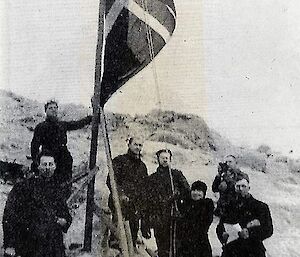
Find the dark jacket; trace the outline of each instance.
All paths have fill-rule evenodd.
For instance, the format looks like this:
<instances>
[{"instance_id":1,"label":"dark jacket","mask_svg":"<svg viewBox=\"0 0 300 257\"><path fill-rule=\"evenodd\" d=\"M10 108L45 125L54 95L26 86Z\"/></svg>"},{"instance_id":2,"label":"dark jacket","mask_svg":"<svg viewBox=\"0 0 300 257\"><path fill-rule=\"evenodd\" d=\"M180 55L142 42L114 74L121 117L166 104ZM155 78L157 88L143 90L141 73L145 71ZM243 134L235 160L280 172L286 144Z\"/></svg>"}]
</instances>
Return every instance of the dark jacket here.
<instances>
[{"instance_id":1,"label":"dark jacket","mask_svg":"<svg viewBox=\"0 0 300 257\"><path fill-rule=\"evenodd\" d=\"M248 228L249 234L249 239L240 239L231 242L224 247L224 252L223 256L230 257L265 257L265 248L262 241L270 237L273 233L273 229L272 220L268 205L262 202L257 200L250 195L249 197L241 199L240 200L237 205L237 219L235 223L239 223L242 228L247 228L247 224L255 219L258 219L261 225ZM224 231L224 227L221 222L218 227L217 233L220 240Z\"/></svg>"},{"instance_id":2,"label":"dark jacket","mask_svg":"<svg viewBox=\"0 0 300 257\"><path fill-rule=\"evenodd\" d=\"M148 197L149 211L151 216L158 217L163 222L164 219L170 219L172 205L174 196L173 196L172 192L170 176L168 167L163 167L159 166L156 171L156 172L150 175L147 185L148 189ZM179 203L183 200L188 198L190 192L190 188L188 183L186 179L180 170L175 169L171 169L171 172L173 180L177 203Z\"/></svg>"},{"instance_id":3,"label":"dark jacket","mask_svg":"<svg viewBox=\"0 0 300 257\"><path fill-rule=\"evenodd\" d=\"M46 149L52 152L56 155L63 154L68 154L67 143L67 131L76 130L82 128L87 125L91 123L92 119L92 116L88 116L84 118L77 121L60 121L47 118L42 122L37 125L34 131L34 135L31 144L31 155L33 160L36 161L37 157L39 153L39 147L42 146L42 150Z\"/></svg>"},{"instance_id":4,"label":"dark jacket","mask_svg":"<svg viewBox=\"0 0 300 257\"><path fill-rule=\"evenodd\" d=\"M215 192L220 192L221 195L228 194L234 194L235 192L235 183L237 179L238 175L242 173L240 169L228 169L228 171L224 172L222 172L216 176L213 182L212 187L212 191ZM227 185L227 189L224 191L220 191L219 189L219 185L220 185L222 181L225 181Z\"/></svg>"},{"instance_id":5,"label":"dark jacket","mask_svg":"<svg viewBox=\"0 0 300 257\"><path fill-rule=\"evenodd\" d=\"M212 199L207 198L196 201L190 199L186 200L181 207L182 220L179 223L179 228L177 233L181 240L181 247L179 256L186 257L212 257L212 251L210 243L208 237L208 231L211 224L213 220L213 215L214 205Z\"/></svg>"},{"instance_id":6,"label":"dark jacket","mask_svg":"<svg viewBox=\"0 0 300 257\"><path fill-rule=\"evenodd\" d=\"M26 181L22 182L15 185L9 194L5 207L3 217L4 248L13 247L20 256L25 257L65 257L62 232L66 232L71 223L72 218L69 213L68 208L60 193L57 185L53 179L45 180L41 178L32 178ZM68 223L63 227L56 222L58 218L64 218Z\"/></svg>"},{"instance_id":7,"label":"dark jacket","mask_svg":"<svg viewBox=\"0 0 300 257\"><path fill-rule=\"evenodd\" d=\"M137 158L129 149L126 154L120 155L114 158L112 162L113 162L113 167L117 188L119 194L125 194L134 205L138 208L142 199L142 196L145 195L145 185L146 181L145 180L148 176L147 168L144 162L139 157ZM110 179L108 175L106 183L111 192L111 188ZM109 204L112 205L112 200L110 196L110 200Z\"/></svg>"},{"instance_id":8,"label":"dark jacket","mask_svg":"<svg viewBox=\"0 0 300 257\"><path fill-rule=\"evenodd\" d=\"M213 182L212 187L212 191L215 192L219 192L220 196L217 205L217 209L215 213L216 215L221 216L224 218L227 217L233 216L234 212L235 200L236 202L235 184L237 180L238 176L242 174L241 170L237 169L228 169L228 171L222 172L216 176ZM219 186L223 181L226 183L227 187L225 190L220 190Z\"/></svg>"}]
</instances>

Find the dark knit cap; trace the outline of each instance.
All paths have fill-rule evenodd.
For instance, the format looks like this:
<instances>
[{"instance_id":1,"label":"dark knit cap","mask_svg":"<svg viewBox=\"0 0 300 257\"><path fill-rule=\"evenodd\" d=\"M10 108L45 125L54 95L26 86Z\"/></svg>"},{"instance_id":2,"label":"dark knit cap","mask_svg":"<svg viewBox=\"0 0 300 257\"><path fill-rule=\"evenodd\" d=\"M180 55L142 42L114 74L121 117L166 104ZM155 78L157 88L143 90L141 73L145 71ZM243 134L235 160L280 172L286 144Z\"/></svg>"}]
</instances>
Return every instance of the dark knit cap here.
<instances>
[{"instance_id":1,"label":"dark knit cap","mask_svg":"<svg viewBox=\"0 0 300 257\"><path fill-rule=\"evenodd\" d=\"M192 190L199 190L203 192L205 195L207 190L207 185L203 182L199 180L197 181L196 181L192 184L191 189Z\"/></svg>"}]
</instances>

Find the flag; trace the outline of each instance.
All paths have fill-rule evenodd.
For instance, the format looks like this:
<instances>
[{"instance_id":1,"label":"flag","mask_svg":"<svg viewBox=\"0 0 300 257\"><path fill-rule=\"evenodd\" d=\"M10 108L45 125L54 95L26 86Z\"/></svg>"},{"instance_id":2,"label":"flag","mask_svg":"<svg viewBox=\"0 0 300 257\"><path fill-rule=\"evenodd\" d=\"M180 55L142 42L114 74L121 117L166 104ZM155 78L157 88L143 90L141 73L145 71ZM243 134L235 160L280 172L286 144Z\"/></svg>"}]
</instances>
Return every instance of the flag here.
<instances>
[{"instance_id":1,"label":"flag","mask_svg":"<svg viewBox=\"0 0 300 257\"><path fill-rule=\"evenodd\" d=\"M102 108L114 92L115 92L131 78L151 62L151 60L155 57L168 41L172 35L175 28L176 20L176 12L173 0L106 0L106 7L104 33L104 66L103 75L101 83L101 88L100 101Z\"/></svg>"}]
</instances>

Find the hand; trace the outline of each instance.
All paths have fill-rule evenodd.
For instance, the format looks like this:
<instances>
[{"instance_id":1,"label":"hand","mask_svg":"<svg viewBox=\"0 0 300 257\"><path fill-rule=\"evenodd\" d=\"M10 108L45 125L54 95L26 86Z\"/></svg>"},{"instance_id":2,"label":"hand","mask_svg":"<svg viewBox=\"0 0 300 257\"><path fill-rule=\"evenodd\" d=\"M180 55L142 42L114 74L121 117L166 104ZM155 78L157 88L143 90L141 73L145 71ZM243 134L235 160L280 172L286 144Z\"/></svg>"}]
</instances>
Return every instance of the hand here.
<instances>
[{"instance_id":1,"label":"hand","mask_svg":"<svg viewBox=\"0 0 300 257\"><path fill-rule=\"evenodd\" d=\"M57 222L56 220L57 224L58 224L62 226L65 226L67 223L66 219L62 218L57 218Z\"/></svg>"},{"instance_id":2,"label":"hand","mask_svg":"<svg viewBox=\"0 0 300 257\"><path fill-rule=\"evenodd\" d=\"M16 254L15 249L11 247L9 247L5 249L4 252L7 256L15 256Z\"/></svg>"},{"instance_id":3,"label":"hand","mask_svg":"<svg viewBox=\"0 0 300 257\"><path fill-rule=\"evenodd\" d=\"M247 228L243 228L242 231L239 232L239 237L243 239L248 239L249 237L249 232Z\"/></svg>"},{"instance_id":4,"label":"hand","mask_svg":"<svg viewBox=\"0 0 300 257\"><path fill-rule=\"evenodd\" d=\"M247 228L255 227L256 226L260 226L261 225L259 220L257 219L255 219L251 221L247 224Z\"/></svg>"},{"instance_id":5,"label":"hand","mask_svg":"<svg viewBox=\"0 0 300 257\"><path fill-rule=\"evenodd\" d=\"M227 241L229 237L229 234L227 232L223 232L222 237L222 243L225 244L226 244Z\"/></svg>"},{"instance_id":6,"label":"hand","mask_svg":"<svg viewBox=\"0 0 300 257\"><path fill-rule=\"evenodd\" d=\"M130 201L129 196L128 198L125 194L121 194L120 197L121 202L123 202L128 203Z\"/></svg>"},{"instance_id":7,"label":"hand","mask_svg":"<svg viewBox=\"0 0 300 257\"><path fill-rule=\"evenodd\" d=\"M151 232L149 227L144 225L144 226L141 227L142 236L146 239L150 239L151 237Z\"/></svg>"},{"instance_id":8,"label":"hand","mask_svg":"<svg viewBox=\"0 0 300 257\"><path fill-rule=\"evenodd\" d=\"M218 187L218 188L220 192L224 192L227 188L227 183L224 181L222 181Z\"/></svg>"},{"instance_id":9,"label":"hand","mask_svg":"<svg viewBox=\"0 0 300 257\"><path fill-rule=\"evenodd\" d=\"M173 213L171 218L176 221L182 219L183 216L182 215L179 211L174 211L174 213Z\"/></svg>"}]
</instances>

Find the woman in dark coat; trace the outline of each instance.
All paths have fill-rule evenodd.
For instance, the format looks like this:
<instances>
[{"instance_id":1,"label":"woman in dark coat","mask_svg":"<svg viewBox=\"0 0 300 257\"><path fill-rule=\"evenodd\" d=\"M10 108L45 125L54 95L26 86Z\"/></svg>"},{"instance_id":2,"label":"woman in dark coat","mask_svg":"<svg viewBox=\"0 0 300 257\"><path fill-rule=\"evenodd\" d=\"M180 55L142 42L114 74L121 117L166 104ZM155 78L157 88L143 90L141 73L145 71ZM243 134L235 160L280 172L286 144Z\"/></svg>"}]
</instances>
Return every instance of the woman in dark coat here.
<instances>
[{"instance_id":1,"label":"woman in dark coat","mask_svg":"<svg viewBox=\"0 0 300 257\"><path fill-rule=\"evenodd\" d=\"M213 213L214 207L213 202L210 198L205 198L207 187L205 183L201 181L197 181L192 184L190 198L183 202L181 206L182 221L178 228L178 233L177 233L180 238L181 244L179 251L179 257L212 257L212 251L210 243L208 237L208 230L213 220Z\"/></svg>"}]
</instances>

